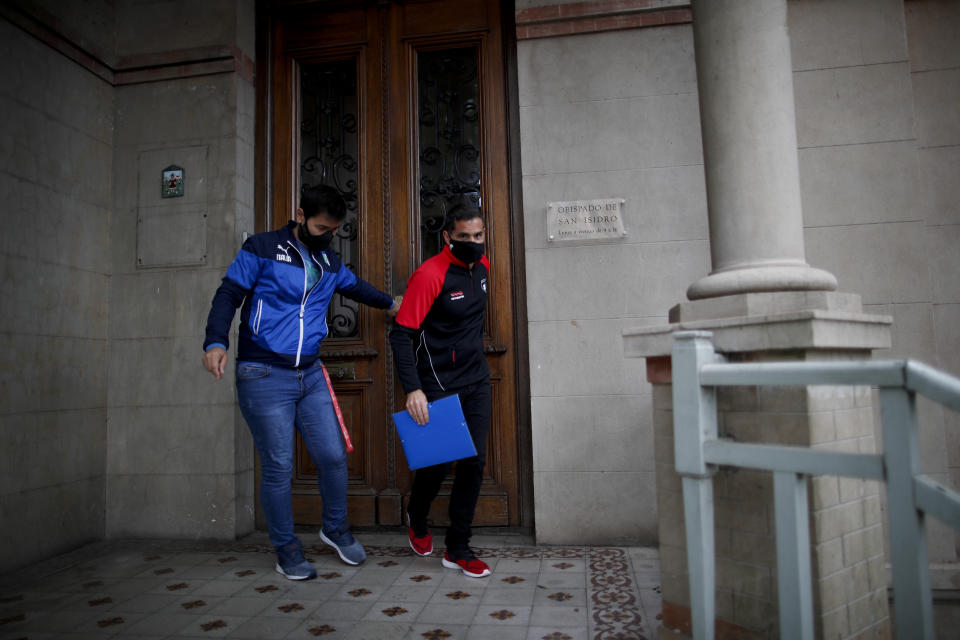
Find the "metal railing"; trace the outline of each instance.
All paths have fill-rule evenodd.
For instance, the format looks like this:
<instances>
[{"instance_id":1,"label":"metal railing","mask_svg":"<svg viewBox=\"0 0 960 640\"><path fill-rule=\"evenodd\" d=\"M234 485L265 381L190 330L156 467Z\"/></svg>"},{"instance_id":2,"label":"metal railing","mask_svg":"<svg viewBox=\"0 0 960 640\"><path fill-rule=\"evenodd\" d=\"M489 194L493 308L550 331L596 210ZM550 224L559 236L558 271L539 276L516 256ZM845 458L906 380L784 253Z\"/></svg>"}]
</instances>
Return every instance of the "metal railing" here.
<instances>
[{"instance_id":1,"label":"metal railing","mask_svg":"<svg viewBox=\"0 0 960 640\"><path fill-rule=\"evenodd\" d=\"M960 494L920 474L916 408L916 393L960 412L960 380L915 361L818 361L742 364L727 363L713 348L709 331L677 331L672 353L675 466L682 479L693 633L697 640L714 639L715 598L714 527L712 474L714 464L773 471L781 639L814 639L807 476L830 475L885 481L888 513L896 631L899 638L933 638L932 603L925 528L927 513L960 530ZM864 385L879 387L881 399L883 454L856 454L814 450L795 446L737 443L718 439L716 387L739 385L773 386Z\"/></svg>"}]
</instances>

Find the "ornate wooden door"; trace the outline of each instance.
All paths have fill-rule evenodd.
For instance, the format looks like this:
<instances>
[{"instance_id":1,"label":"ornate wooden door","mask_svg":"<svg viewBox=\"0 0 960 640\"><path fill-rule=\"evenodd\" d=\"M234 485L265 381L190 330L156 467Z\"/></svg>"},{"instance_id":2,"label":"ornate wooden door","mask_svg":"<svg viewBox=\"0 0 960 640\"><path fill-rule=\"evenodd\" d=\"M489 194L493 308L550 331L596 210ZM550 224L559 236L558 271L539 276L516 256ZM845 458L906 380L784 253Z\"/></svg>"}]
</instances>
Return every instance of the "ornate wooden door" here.
<instances>
[{"instance_id":1,"label":"ornate wooden door","mask_svg":"<svg viewBox=\"0 0 960 640\"><path fill-rule=\"evenodd\" d=\"M425 259L439 251L441 222L446 209L465 199L481 205L487 228L487 251L492 267L485 345L492 375L492 419L485 476L475 525L521 526L516 373L517 363L512 263L513 248L507 166L506 96L499 1L482 0L422 0L347 2L301 2L274 2L261 17L268 59L257 67L271 77L259 79L267 112L259 114L262 146L269 151L260 199L270 210L269 224L277 228L291 219L301 186L323 183L337 187L348 203L349 214L333 246L358 275L391 294L403 294L408 276ZM330 372L356 450L349 456L349 516L353 525L400 525L412 478L389 415L402 408L405 396L396 378L386 334L390 327L384 313L337 298L328 315L330 333L320 353ZM294 488L294 513L297 524L320 524L320 500L316 486L316 470L298 441ZM445 524L449 484L435 502L431 516L436 524Z\"/></svg>"}]
</instances>

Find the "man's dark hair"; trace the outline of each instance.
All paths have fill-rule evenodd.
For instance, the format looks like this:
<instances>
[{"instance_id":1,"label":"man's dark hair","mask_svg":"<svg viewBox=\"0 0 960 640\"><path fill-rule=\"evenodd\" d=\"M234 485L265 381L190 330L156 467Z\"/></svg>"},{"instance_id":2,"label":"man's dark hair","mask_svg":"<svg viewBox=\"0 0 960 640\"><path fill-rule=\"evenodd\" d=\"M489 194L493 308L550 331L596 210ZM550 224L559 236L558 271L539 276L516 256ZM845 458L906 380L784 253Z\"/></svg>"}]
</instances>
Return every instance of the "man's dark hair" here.
<instances>
[{"instance_id":1,"label":"man's dark hair","mask_svg":"<svg viewBox=\"0 0 960 640\"><path fill-rule=\"evenodd\" d=\"M342 221L346 216L346 207L344 199L337 190L330 186L321 184L311 187L302 190L299 207L303 210L305 219L324 213L338 221Z\"/></svg>"},{"instance_id":2,"label":"man's dark hair","mask_svg":"<svg viewBox=\"0 0 960 640\"><path fill-rule=\"evenodd\" d=\"M461 204L458 204L450 208L446 215L443 229L448 232L452 232L455 228L457 222L469 220L476 218L482 218L482 212L478 207Z\"/></svg>"}]
</instances>

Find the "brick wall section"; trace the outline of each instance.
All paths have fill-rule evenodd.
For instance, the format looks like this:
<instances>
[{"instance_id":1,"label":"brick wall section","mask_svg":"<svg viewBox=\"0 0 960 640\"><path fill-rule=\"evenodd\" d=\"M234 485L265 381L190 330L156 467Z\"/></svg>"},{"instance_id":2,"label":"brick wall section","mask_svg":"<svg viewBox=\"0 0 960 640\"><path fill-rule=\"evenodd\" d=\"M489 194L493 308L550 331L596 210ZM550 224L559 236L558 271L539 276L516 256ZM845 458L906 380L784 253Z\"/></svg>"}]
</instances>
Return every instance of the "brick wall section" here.
<instances>
[{"instance_id":1,"label":"brick wall section","mask_svg":"<svg viewBox=\"0 0 960 640\"><path fill-rule=\"evenodd\" d=\"M889 628L879 485L875 482L819 476L810 480L811 536L815 622L818 637L852 638L870 634L889 635ZM716 577L717 638L777 637L779 633L775 530L772 473L723 467L714 478ZM870 389L858 387L758 388L722 388L718 394L720 435L740 441L811 446L816 449L867 453L875 450ZM655 383L653 396L664 626L689 632L689 599L681 482L674 470L672 392L670 384Z\"/></svg>"},{"instance_id":2,"label":"brick wall section","mask_svg":"<svg viewBox=\"0 0 960 640\"><path fill-rule=\"evenodd\" d=\"M660 0L599 0L595 1L534 7L517 11L515 16L517 28L516 33L518 40L648 27L690 23L692 19L689 3Z\"/></svg>"}]
</instances>

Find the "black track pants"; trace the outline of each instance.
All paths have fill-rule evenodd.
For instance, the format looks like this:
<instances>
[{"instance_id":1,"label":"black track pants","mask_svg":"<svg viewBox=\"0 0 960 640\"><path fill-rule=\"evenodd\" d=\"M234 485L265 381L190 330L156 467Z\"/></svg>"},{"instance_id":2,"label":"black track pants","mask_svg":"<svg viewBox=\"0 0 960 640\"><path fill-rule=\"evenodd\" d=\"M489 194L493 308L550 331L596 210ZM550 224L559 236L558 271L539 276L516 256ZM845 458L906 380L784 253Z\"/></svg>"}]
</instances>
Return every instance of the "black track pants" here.
<instances>
[{"instance_id":1,"label":"black track pants","mask_svg":"<svg viewBox=\"0 0 960 640\"><path fill-rule=\"evenodd\" d=\"M428 395L429 402L454 394L459 394L461 406L478 455L456 461L454 480L449 506L450 523L445 538L446 547L454 554L466 548L470 540L472 523L481 486L486 454L486 440L490 425L491 397L489 380L462 388ZM416 470L408 508L412 523L425 523L432 503L451 467L451 462Z\"/></svg>"}]
</instances>

